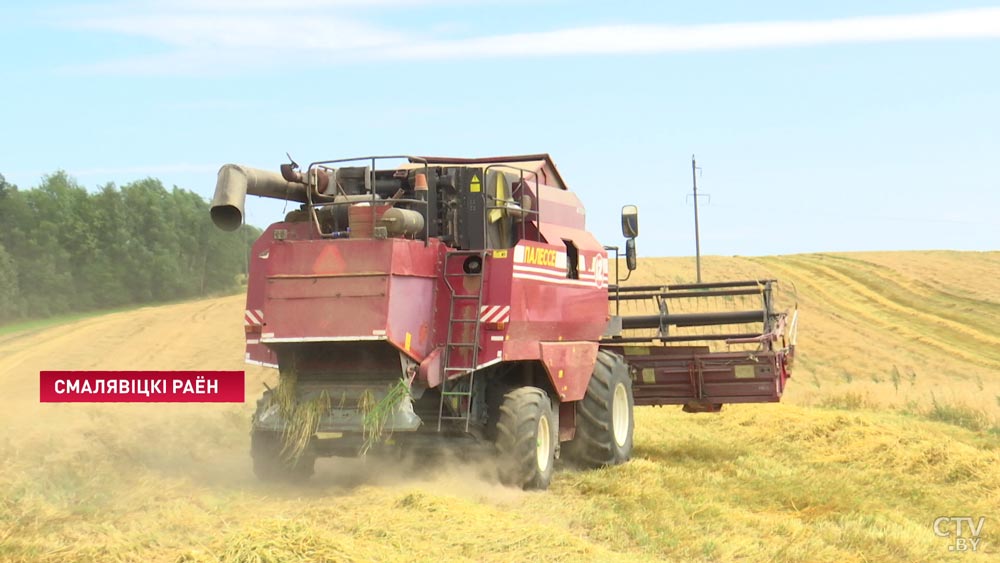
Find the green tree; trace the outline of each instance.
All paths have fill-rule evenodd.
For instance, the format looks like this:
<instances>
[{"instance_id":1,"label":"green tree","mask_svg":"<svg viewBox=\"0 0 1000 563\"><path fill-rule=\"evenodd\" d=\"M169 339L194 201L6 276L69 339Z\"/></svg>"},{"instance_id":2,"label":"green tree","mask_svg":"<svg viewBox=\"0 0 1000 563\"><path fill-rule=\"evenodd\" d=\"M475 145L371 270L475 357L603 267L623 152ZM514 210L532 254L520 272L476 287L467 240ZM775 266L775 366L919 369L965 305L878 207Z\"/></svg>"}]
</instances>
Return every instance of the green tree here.
<instances>
[{"instance_id":1,"label":"green tree","mask_svg":"<svg viewBox=\"0 0 1000 563\"><path fill-rule=\"evenodd\" d=\"M1 173L0 176L0 226L4 226L0 230L0 323L6 322L21 315L18 282L17 267L13 257L5 248L4 241L9 239L17 200L20 196L16 186L9 184Z\"/></svg>"},{"instance_id":2,"label":"green tree","mask_svg":"<svg viewBox=\"0 0 1000 563\"><path fill-rule=\"evenodd\" d=\"M13 260L2 245L0 243L0 324L18 316L19 294L17 282L17 275L16 266Z\"/></svg>"},{"instance_id":3,"label":"green tree","mask_svg":"<svg viewBox=\"0 0 1000 563\"><path fill-rule=\"evenodd\" d=\"M198 195L175 186L169 192L158 179L149 178L117 187L110 183L90 193L62 170L45 177L37 188L20 191L0 177L0 287L0 323L14 316L41 317L60 313L210 295L234 290L244 270L250 243L259 236L260 230L246 226L236 233L221 233L210 223L208 203Z\"/></svg>"}]
</instances>

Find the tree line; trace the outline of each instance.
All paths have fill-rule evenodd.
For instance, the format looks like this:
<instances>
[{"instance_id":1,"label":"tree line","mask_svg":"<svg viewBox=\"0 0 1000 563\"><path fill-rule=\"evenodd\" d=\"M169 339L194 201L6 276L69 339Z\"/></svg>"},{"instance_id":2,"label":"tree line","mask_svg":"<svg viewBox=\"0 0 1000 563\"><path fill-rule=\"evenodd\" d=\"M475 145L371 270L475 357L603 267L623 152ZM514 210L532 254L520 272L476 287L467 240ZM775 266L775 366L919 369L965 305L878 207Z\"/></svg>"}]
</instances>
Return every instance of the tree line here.
<instances>
[{"instance_id":1,"label":"tree line","mask_svg":"<svg viewBox=\"0 0 1000 563\"><path fill-rule=\"evenodd\" d=\"M36 188L20 190L0 176L0 324L22 319L212 295L235 290L243 276L249 247L261 231L249 225L229 234L216 229L209 218L209 204L197 194L177 187L167 190L159 180L149 178L120 186L108 183L91 193L63 171L44 177Z\"/></svg>"}]
</instances>

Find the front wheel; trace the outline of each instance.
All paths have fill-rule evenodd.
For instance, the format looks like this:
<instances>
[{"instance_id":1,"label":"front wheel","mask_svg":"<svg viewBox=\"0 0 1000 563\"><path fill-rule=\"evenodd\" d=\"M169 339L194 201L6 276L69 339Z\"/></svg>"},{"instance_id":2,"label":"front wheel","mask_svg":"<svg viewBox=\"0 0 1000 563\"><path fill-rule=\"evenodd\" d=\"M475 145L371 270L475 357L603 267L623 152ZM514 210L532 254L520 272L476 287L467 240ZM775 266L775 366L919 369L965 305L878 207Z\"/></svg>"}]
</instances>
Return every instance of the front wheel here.
<instances>
[{"instance_id":1,"label":"front wheel","mask_svg":"<svg viewBox=\"0 0 1000 563\"><path fill-rule=\"evenodd\" d=\"M497 435L495 443L498 457L500 480L506 485L543 490L549 486L554 470L557 430L549 397L545 392L538 388L525 386L515 389L505 394L500 405L496 429Z\"/></svg>"},{"instance_id":2,"label":"front wheel","mask_svg":"<svg viewBox=\"0 0 1000 563\"><path fill-rule=\"evenodd\" d=\"M589 468L622 464L630 458L633 445L634 421L633 417L634 401L631 381L627 366L620 356L604 350L599 350L597 361L585 395L576 407L576 431L574 439L564 446L568 458L577 464Z\"/></svg>"}]
</instances>

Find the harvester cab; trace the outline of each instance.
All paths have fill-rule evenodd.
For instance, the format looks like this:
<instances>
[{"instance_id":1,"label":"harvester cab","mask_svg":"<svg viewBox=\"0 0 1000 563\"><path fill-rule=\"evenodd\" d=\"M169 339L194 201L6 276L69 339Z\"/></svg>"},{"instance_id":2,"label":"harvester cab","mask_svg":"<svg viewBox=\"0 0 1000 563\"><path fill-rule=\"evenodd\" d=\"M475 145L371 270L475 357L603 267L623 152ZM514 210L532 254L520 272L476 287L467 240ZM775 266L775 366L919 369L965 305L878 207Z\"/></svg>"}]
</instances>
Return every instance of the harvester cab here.
<instances>
[{"instance_id":1,"label":"harvester cab","mask_svg":"<svg viewBox=\"0 0 1000 563\"><path fill-rule=\"evenodd\" d=\"M263 479L308 478L317 455L361 455L372 447L421 448L448 442L492 449L502 482L527 488L546 488L558 456L589 467L624 463L632 453L633 405L677 404L689 411L718 411L724 403L778 401L783 393L793 351L783 313L774 311L773 279L709 284L624 286L616 247L603 247L586 228L584 206L567 187L548 154L494 158L373 157L314 162L305 171L286 164L278 174L231 164L221 168L211 212L217 226L230 231L241 225L246 194L301 203L282 220L269 226L251 248L245 320L246 361L279 369L278 386L263 393L254 415L251 451L256 474ZM622 212L626 270L635 270L638 209L626 205ZM747 309L708 312L690 304L710 299L730 304L754 301ZM607 251L615 251L613 275Z\"/></svg>"}]
</instances>

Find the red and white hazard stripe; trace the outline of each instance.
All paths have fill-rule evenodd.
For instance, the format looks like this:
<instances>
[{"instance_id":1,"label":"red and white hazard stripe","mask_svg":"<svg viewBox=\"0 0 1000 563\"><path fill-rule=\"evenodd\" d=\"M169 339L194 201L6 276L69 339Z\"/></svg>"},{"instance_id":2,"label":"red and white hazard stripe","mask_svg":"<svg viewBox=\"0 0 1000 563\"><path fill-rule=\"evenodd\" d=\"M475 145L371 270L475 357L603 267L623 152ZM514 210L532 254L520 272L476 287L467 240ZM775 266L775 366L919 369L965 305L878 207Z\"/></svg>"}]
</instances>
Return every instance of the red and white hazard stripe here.
<instances>
[{"instance_id":1,"label":"red and white hazard stripe","mask_svg":"<svg viewBox=\"0 0 1000 563\"><path fill-rule=\"evenodd\" d=\"M244 317L244 322L245 326L262 325L264 320L263 311L259 309L249 310L245 310Z\"/></svg>"},{"instance_id":2,"label":"red and white hazard stripe","mask_svg":"<svg viewBox=\"0 0 1000 563\"><path fill-rule=\"evenodd\" d=\"M510 316L510 306L495 305L493 306L482 306L480 313L480 322L487 323L504 323L509 322Z\"/></svg>"}]
</instances>

